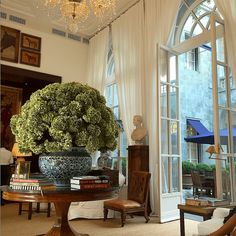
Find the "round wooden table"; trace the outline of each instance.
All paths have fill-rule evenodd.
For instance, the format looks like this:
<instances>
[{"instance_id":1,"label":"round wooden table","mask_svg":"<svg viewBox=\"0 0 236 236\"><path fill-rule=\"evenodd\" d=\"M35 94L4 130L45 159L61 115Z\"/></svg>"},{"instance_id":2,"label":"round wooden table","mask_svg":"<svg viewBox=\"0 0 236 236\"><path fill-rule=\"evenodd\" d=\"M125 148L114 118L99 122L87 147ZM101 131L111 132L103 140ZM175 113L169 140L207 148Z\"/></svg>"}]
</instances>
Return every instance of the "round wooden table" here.
<instances>
[{"instance_id":1,"label":"round wooden table","mask_svg":"<svg viewBox=\"0 0 236 236\"><path fill-rule=\"evenodd\" d=\"M39 192L27 192L19 191L8 189L4 190L3 197L5 200L21 202L35 202L46 203L53 202L55 206L56 214L57 218L52 228L44 235L49 236L60 236L89 235L87 234L80 234L71 229L68 220L68 212L71 202L90 201L98 200L102 200L112 198L117 194L117 188L97 189L76 190L72 190L69 188L59 188L55 190L45 191L41 193Z\"/></svg>"}]
</instances>

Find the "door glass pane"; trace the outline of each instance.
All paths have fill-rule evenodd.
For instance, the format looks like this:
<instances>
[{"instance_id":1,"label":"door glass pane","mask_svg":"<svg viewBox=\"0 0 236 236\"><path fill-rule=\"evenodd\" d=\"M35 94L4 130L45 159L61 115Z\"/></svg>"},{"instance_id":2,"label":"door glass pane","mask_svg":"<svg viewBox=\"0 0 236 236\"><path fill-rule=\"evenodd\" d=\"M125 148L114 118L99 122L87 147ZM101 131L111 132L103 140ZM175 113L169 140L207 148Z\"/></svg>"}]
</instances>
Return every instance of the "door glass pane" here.
<instances>
[{"instance_id":1,"label":"door glass pane","mask_svg":"<svg viewBox=\"0 0 236 236\"><path fill-rule=\"evenodd\" d=\"M236 108L236 90L235 81L232 75L232 73L230 70L230 83L231 97L231 103L233 108Z\"/></svg>"},{"instance_id":2,"label":"door glass pane","mask_svg":"<svg viewBox=\"0 0 236 236\"><path fill-rule=\"evenodd\" d=\"M160 103L161 109L161 116L163 117L167 117L167 85L165 84L161 84L161 93L160 100L161 98L160 102L161 104Z\"/></svg>"},{"instance_id":3,"label":"door glass pane","mask_svg":"<svg viewBox=\"0 0 236 236\"><path fill-rule=\"evenodd\" d=\"M187 32L188 36L190 33L190 31L196 20L192 14L190 14L186 22L185 23L182 33L183 35L183 37L181 35L181 38L184 38L186 39L185 35Z\"/></svg>"},{"instance_id":4,"label":"door glass pane","mask_svg":"<svg viewBox=\"0 0 236 236\"><path fill-rule=\"evenodd\" d=\"M176 121L171 121L170 125L171 124L170 130L171 128L171 140L172 154L178 154L178 139L177 141L178 135L178 125Z\"/></svg>"},{"instance_id":5,"label":"door glass pane","mask_svg":"<svg viewBox=\"0 0 236 236\"><path fill-rule=\"evenodd\" d=\"M161 123L161 153L166 154L168 154L168 132L169 134L168 129L167 122L166 120L162 120Z\"/></svg>"},{"instance_id":6,"label":"door glass pane","mask_svg":"<svg viewBox=\"0 0 236 236\"><path fill-rule=\"evenodd\" d=\"M199 24L196 24L195 29L194 27L193 35L191 36L195 36L201 34L203 31Z\"/></svg>"},{"instance_id":7,"label":"door glass pane","mask_svg":"<svg viewBox=\"0 0 236 236\"><path fill-rule=\"evenodd\" d=\"M207 15L203 17L200 21L204 27L208 27L207 26L209 23L209 19L210 19L209 15Z\"/></svg>"},{"instance_id":8,"label":"door glass pane","mask_svg":"<svg viewBox=\"0 0 236 236\"><path fill-rule=\"evenodd\" d=\"M230 170L229 172L230 167L226 160L224 161L222 161L222 173L221 171L222 177L222 187L223 199L227 199L229 200L231 199L231 195L230 180Z\"/></svg>"},{"instance_id":9,"label":"door glass pane","mask_svg":"<svg viewBox=\"0 0 236 236\"><path fill-rule=\"evenodd\" d=\"M217 65L217 74L218 90L218 103L221 107L222 106L226 107L227 103L227 99L226 86L226 80L225 71L225 67L220 65Z\"/></svg>"},{"instance_id":10,"label":"door glass pane","mask_svg":"<svg viewBox=\"0 0 236 236\"><path fill-rule=\"evenodd\" d=\"M179 190L179 178L180 180L179 175L179 158L177 157L173 157L172 160L172 192L178 192Z\"/></svg>"},{"instance_id":11,"label":"door glass pane","mask_svg":"<svg viewBox=\"0 0 236 236\"><path fill-rule=\"evenodd\" d=\"M161 56L160 63L160 78L162 82L167 82L167 78L168 64L168 55L166 51L164 50L160 50L160 58Z\"/></svg>"},{"instance_id":12,"label":"door glass pane","mask_svg":"<svg viewBox=\"0 0 236 236\"><path fill-rule=\"evenodd\" d=\"M219 121L220 137L220 143L223 149L224 150L220 150L224 153L229 153L229 143L228 139L229 135L228 128L228 111L223 109L219 109Z\"/></svg>"},{"instance_id":13,"label":"door glass pane","mask_svg":"<svg viewBox=\"0 0 236 236\"><path fill-rule=\"evenodd\" d=\"M177 81L176 82L177 78L177 72L176 68L177 64L177 57L174 55L170 55L169 61L170 59L170 66L169 68L170 72L169 70L170 76L170 81L171 85L176 85Z\"/></svg>"},{"instance_id":14,"label":"door glass pane","mask_svg":"<svg viewBox=\"0 0 236 236\"><path fill-rule=\"evenodd\" d=\"M236 112L234 111L231 112L232 118L232 128L233 130L232 129L233 141L233 152L236 153Z\"/></svg>"},{"instance_id":15,"label":"door glass pane","mask_svg":"<svg viewBox=\"0 0 236 236\"><path fill-rule=\"evenodd\" d=\"M168 167L168 157L162 157L162 163L161 161L162 167L162 193L168 193L169 177L168 172L169 174Z\"/></svg>"},{"instance_id":16,"label":"door glass pane","mask_svg":"<svg viewBox=\"0 0 236 236\"><path fill-rule=\"evenodd\" d=\"M177 95L176 90L178 89L174 86L170 86L170 111L171 115L170 113L172 119L176 119L177 117L177 112L176 114L177 108Z\"/></svg>"},{"instance_id":17,"label":"door glass pane","mask_svg":"<svg viewBox=\"0 0 236 236\"><path fill-rule=\"evenodd\" d=\"M222 38L217 38L216 41L216 46L217 60L223 62L225 61L224 54L224 38L220 37Z\"/></svg>"}]
</instances>

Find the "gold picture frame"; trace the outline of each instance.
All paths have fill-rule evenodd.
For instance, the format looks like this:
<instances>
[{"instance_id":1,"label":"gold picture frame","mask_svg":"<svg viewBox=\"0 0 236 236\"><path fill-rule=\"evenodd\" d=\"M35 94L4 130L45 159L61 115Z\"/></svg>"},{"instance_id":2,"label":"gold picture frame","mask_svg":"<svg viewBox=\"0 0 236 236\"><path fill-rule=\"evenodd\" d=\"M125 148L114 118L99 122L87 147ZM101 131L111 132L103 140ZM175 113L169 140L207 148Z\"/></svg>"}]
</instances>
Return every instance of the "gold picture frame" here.
<instances>
[{"instance_id":1,"label":"gold picture frame","mask_svg":"<svg viewBox=\"0 0 236 236\"><path fill-rule=\"evenodd\" d=\"M21 88L17 88L5 86L1 85L1 142L4 147L9 150L11 150L15 141L14 135L12 134L10 126L10 120L12 116L19 113L20 111L22 99L22 90Z\"/></svg>"},{"instance_id":2,"label":"gold picture frame","mask_svg":"<svg viewBox=\"0 0 236 236\"><path fill-rule=\"evenodd\" d=\"M19 30L4 26L1 25L1 60L3 60L18 63L19 50L20 32Z\"/></svg>"},{"instance_id":3,"label":"gold picture frame","mask_svg":"<svg viewBox=\"0 0 236 236\"><path fill-rule=\"evenodd\" d=\"M21 49L20 62L22 64L24 64L33 66L40 67L40 60L41 54L38 52L27 50Z\"/></svg>"},{"instance_id":4,"label":"gold picture frame","mask_svg":"<svg viewBox=\"0 0 236 236\"><path fill-rule=\"evenodd\" d=\"M28 49L36 51L40 51L41 49L41 38L36 36L23 33L21 35L21 48Z\"/></svg>"}]
</instances>

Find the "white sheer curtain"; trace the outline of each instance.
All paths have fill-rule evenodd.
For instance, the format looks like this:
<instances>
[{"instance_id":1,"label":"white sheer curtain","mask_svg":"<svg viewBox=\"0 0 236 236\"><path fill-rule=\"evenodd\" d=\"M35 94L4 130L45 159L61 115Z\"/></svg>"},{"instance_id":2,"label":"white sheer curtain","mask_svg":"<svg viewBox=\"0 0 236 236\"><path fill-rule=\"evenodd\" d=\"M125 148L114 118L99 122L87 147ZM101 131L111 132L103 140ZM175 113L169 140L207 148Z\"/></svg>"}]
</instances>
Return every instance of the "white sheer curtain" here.
<instances>
[{"instance_id":1,"label":"white sheer curtain","mask_svg":"<svg viewBox=\"0 0 236 236\"><path fill-rule=\"evenodd\" d=\"M226 36L225 34L228 51L227 49L229 64L231 67L235 81L236 81L236 1L234 0L215 0L216 4L217 7L224 18Z\"/></svg>"},{"instance_id":2,"label":"white sheer curtain","mask_svg":"<svg viewBox=\"0 0 236 236\"><path fill-rule=\"evenodd\" d=\"M109 46L109 28L107 27L99 33L90 40L89 46L88 67L88 84L93 87L99 90L102 94L104 93L105 83L106 74L107 62L107 57Z\"/></svg>"},{"instance_id":3,"label":"white sheer curtain","mask_svg":"<svg viewBox=\"0 0 236 236\"><path fill-rule=\"evenodd\" d=\"M157 107L157 83L156 79L157 73L157 52L156 47L158 42L159 45L168 45L175 19L179 8L180 0L145 0L145 36L146 34L145 43L145 70L146 68L145 85L146 90L145 92L147 96L146 105L146 114L145 118L147 127L149 132L149 151L150 172L152 173L151 186L151 196L152 210L157 214L158 200L158 188L157 190L158 182L158 172L157 174L158 158L157 160L158 155L157 142L159 137L157 131L158 114Z\"/></svg>"},{"instance_id":4,"label":"white sheer curtain","mask_svg":"<svg viewBox=\"0 0 236 236\"><path fill-rule=\"evenodd\" d=\"M128 143L131 144L131 133L134 127L132 123L133 117L135 115L143 115L143 90L142 82L144 79L144 63L143 50L144 40L143 42L144 34L144 22L143 1L140 1L112 24L112 34L113 50L115 66L115 76L117 81L118 87L119 101L121 117L128 140Z\"/></svg>"}]
</instances>

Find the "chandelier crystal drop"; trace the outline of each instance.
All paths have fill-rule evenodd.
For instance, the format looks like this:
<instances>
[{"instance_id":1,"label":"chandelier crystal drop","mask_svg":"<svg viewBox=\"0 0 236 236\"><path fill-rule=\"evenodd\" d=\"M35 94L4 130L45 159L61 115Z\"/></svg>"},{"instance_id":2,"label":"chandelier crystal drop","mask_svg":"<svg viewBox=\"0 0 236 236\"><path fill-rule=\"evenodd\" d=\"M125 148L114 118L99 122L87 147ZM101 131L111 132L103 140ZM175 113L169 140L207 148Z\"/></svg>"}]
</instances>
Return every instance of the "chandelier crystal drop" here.
<instances>
[{"instance_id":1,"label":"chandelier crystal drop","mask_svg":"<svg viewBox=\"0 0 236 236\"><path fill-rule=\"evenodd\" d=\"M59 0L45 0L45 3L44 4L46 7L53 8L59 5L61 1Z\"/></svg>"},{"instance_id":2,"label":"chandelier crystal drop","mask_svg":"<svg viewBox=\"0 0 236 236\"><path fill-rule=\"evenodd\" d=\"M111 15L115 15L115 12L116 0L90 0L91 9L93 10L94 15L100 19L101 19L105 18L103 17L110 14Z\"/></svg>"},{"instance_id":3,"label":"chandelier crystal drop","mask_svg":"<svg viewBox=\"0 0 236 236\"><path fill-rule=\"evenodd\" d=\"M109 21L114 14L115 16L116 0L44 0L44 5L48 7L48 8L52 8L58 6L60 10L60 13L62 16L67 25L67 28L74 33L75 33L79 30L77 29L82 29L85 25L85 23L88 19L91 13L99 19L101 25L103 23L104 19L108 20L109 18Z\"/></svg>"}]
</instances>

